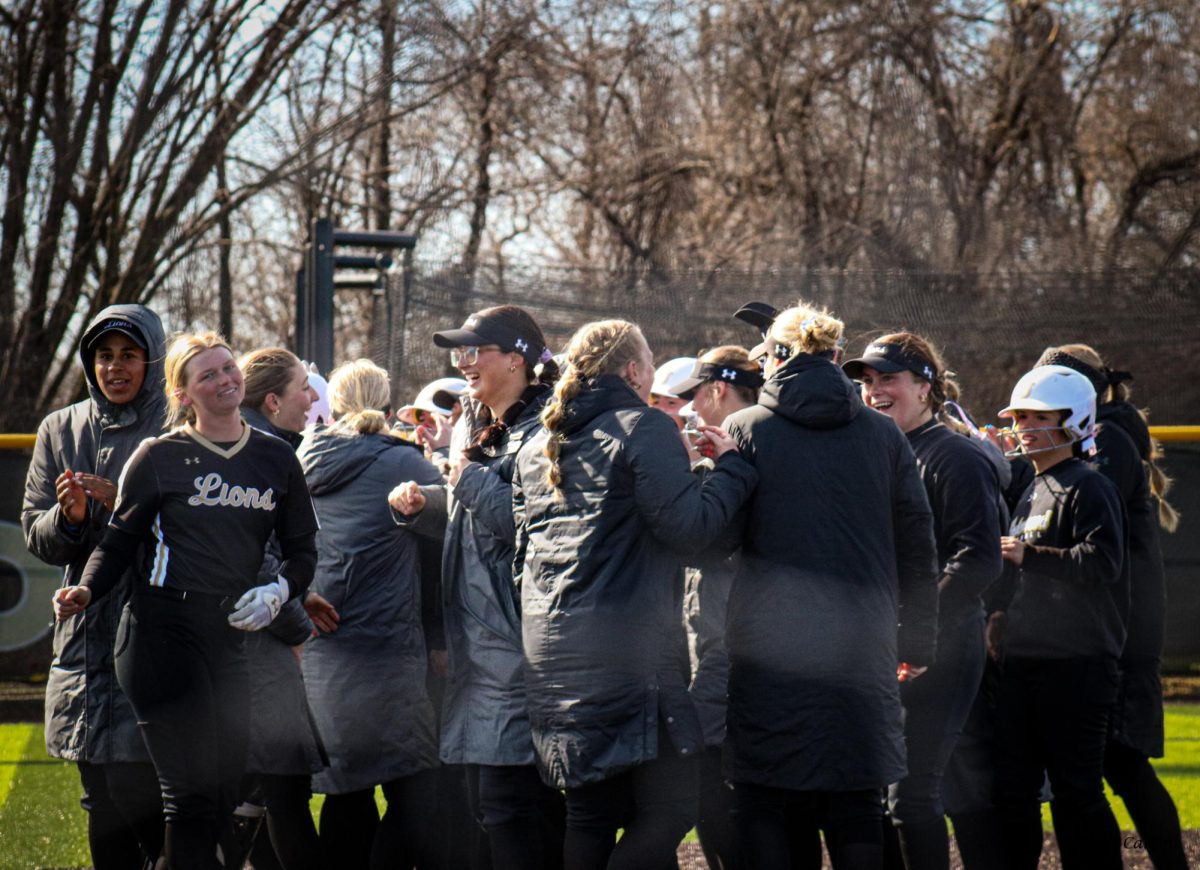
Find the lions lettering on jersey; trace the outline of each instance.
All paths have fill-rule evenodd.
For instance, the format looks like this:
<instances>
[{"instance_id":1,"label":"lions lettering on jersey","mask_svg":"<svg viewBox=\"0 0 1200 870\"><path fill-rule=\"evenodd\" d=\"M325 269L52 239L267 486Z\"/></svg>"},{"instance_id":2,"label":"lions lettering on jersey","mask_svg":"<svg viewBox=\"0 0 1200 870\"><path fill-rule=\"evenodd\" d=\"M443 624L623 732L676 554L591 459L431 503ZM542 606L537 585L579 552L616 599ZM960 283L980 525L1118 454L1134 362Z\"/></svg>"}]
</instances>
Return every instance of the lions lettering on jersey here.
<instances>
[{"instance_id":1,"label":"lions lettering on jersey","mask_svg":"<svg viewBox=\"0 0 1200 870\"><path fill-rule=\"evenodd\" d=\"M274 491L271 487L261 493L257 488L251 487L246 488L236 485L231 486L223 481L221 475L215 472L211 472L205 476L195 478L194 484L198 492L187 499L190 506L221 506L244 507L271 511L275 510Z\"/></svg>"},{"instance_id":2,"label":"lions lettering on jersey","mask_svg":"<svg viewBox=\"0 0 1200 870\"><path fill-rule=\"evenodd\" d=\"M1047 531L1050 527L1053 516L1053 509L1049 509L1041 514L1029 516L1019 527L1016 532L1019 536L1023 537L1032 533L1039 533Z\"/></svg>"}]
</instances>

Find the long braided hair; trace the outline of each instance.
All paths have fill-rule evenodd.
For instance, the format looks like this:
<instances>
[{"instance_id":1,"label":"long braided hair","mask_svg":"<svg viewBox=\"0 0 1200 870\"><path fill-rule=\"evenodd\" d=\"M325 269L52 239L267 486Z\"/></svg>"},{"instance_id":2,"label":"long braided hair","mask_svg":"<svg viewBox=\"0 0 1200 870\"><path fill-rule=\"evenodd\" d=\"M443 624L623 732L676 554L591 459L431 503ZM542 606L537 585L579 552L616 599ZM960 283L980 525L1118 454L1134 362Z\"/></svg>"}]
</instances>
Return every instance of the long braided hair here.
<instances>
[{"instance_id":1,"label":"long braided hair","mask_svg":"<svg viewBox=\"0 0 1200 870\"><path fill-rule=\"evenodd\" d=\"M631 361L640 357L646 347L645 340L638 326L627 321L614 319L589 323L577 330L569 342L566 353L567 368L555 385L552 398L548 401L541 415L541 420L549 435L544 452L550 463L547 480L559 500L563 498L561 487L562 478L559 461L565 438L561 432L567 418L567 404L580 394L586 383L602 375L617 373Z\"/></svg>"}]
</instances>

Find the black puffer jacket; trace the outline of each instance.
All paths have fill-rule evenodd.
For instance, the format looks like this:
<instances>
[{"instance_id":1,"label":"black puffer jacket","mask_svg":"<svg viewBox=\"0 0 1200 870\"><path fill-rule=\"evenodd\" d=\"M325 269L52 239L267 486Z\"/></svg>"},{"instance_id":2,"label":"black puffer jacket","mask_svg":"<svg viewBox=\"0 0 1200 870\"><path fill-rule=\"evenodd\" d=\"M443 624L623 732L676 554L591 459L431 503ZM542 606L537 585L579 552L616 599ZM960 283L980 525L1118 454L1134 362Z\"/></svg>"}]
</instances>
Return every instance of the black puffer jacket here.
<instances>
[{"instance_id":1,"label":"black puffer jacket","mask_svg":"<svg viewBox=\"0 0 1200 870\"><path fill-rule=\"evenodd\" d=\"M692 474L675 425L666 415L645 405L620 378L605 375L591 383L569 403L560 463L562 475L561 499L547 482L546 432L542 430L519 456L512 490L518 540L513 570L521 579L526 682L534 744L544 780L553 787L574 787L603 780L657 756L660 715L677 752L695 754L702 745L699 723L687 692L688 674L681 613L680 553L701 549L723 532L757 480L754 470L734 453L723 456L703 484Z\"/></svg>"},{"instance_id":2,"label":"black puffer jacket","mask_svg":"<svg viewBox=\"0 0 1200 870\"><path fill-rule=\"evenodd\" d=\"M1135 406L1125 401L1113 401L1098 407L1097 454L1091 463L1115 485L1124 504L1128 533L1126 561L1129 572L1131 601L1127 629L1127 636L1121 659L1121 688L1118 704L1111 717L1110 729L1115 740L1153 758L1164 755L1163 709L1160 671L1166 611L1166 586L1156 502L1152 494L1144 461L1151 457L1151 438L1146 424Z\"/></svg>"},{"instance_id":3,"label":"black puffer jacket","mask_svg":"<svg viewBox=\"0 0 1200 870\"><path fill-rule=\"evenodd\" d=\"M92 473L116 482L124 466L142 440L162 433L166 406L163 384L164 333L158 316L141 305L113 305L99 312L82 336L79 351L88 383L90 398L50 414L41 423L27 477L21 521L29 551L47 563L64 566L63 585L76 585L91 553L102 537L111 514L99 502L90 502L88 521L74 534L67 529L56 499L55 480L64 470ZM132 711L113 672L113 644L122 607L129 596L130 578L128 572L114 592L76 616L54 624L53 658L46 691L45 728L47 750L52 757L95 763L150 761ZM148 364L142 388L132 402L115 406L104 397L95 380L94 352L85 349L102 323L116 316L134 322L148 342Z\"/></svg>"},{"instance_id":4,"label":"black puffer jacket","mask_svg":"<svg viewBox=\"0 0 1200 870\"><path fill-rule=\"evenodd\" d=\"M726 766L732 780L797 790L855 790L875 788L900 780L906 771L896 664L930 665L933 661L937 623L937 566L931 512L909 442L889 418L864 407L850 380L829 360L799 353L770 376L756 406L735 413L725 423L746 457L760 472L760 483L748 506L741 567L730 596L726 643L731 661Z\"/></svg>"},{"instance_id":5,"label":"black puffer jacket","mask_svg":"<svg viewBox=\"0 0 1200 870\"><path fill-rule=\"evenodd\" d=\"M1150 491L1148 476L1143 461L1149 459L1151 447L1149 430L1135 407L1127 402L1117 401L1101 405L1098 410L1097 454L1091 464L1115 485L1125 506L1129 535L1127 559L1131 576L1131 604L1127 638L1122 657L1145 657L1157 659L1161 656L1166 608L1165 575L1160 539L1156 502Z\"/></svg>"}]
</instances>

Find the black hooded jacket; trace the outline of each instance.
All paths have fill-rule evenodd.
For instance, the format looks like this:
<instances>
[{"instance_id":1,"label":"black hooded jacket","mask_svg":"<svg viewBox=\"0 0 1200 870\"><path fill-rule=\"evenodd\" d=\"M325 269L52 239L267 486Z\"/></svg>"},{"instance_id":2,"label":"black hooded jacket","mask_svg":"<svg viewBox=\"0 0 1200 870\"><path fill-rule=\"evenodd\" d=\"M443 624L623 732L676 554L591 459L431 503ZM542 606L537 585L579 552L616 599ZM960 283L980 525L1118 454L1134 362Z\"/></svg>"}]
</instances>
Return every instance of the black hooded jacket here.
<instances>
[{"instance_id":1,"label":"black hooded jacket","mask_svg":"<svg viewBox=\"0 0 1200 870\"><path fill-rule=\"evenodd\" d=\"M1127 638L1123 653L1124 659L1145 658L1158 660L1162 652L1166 602L1165 579L1156 503L1151 491L1144 462L1151 456L1151 435L1138 410L1127 401L1103 403L1098 409L1097 453L1091 464L1115 485L1124 503L1129 534L1127 560L1129 566L1131 599Z\"/></svg>"},{"instance_id":2,"label":"black hooded jacket","mask_svg":"<svg viewBox=\"0 0 1200 870\"><path fill-rule=\"evenodd\" d=\"M547 483L546 430L541 430L519 454L512 488L517 537L513 576L520 578L528 705L535 749L543 779L552 787L569 788L603 780L657 756L660 719L680 755L694 754L703 746L700 726L687 691L689 675L681 614L680 554L703 550L723 532L758 479L753 469L733 452L723 455L703 483L692 473L676 427L664 413L648 407L619 377L602 375L569 402L559 466L563 477L559 494Z\"/></svg>"},{"instance_id":3,"label":"black hooded jacket","mask_svg":"<svg viewBox=\"0 0 1200 870\"><path fill-rule=\"evenodd\" d=\"M760 482L747 506L741 568L730 595L726 643L731 661L726 767L732 781L799 790L855 790L875 788L897 781L906 773L897 672L899 661L925 666L933 663L937 625L937 565L931 512L910 444L891 419L864 406L851 381L829 359L798 353L768 377L757 406L737 412L725 422L747 459L759 470Z\"/></svg>"},{"instance_id":4,"label":"black hooded jacket","mask_svg":"<svg viewBox=\"0 0 1200 870\"><path fill-rule=\"evenodd\" d=\"M71 530L65 522L56 498L55 480L65 470L93 473L116 483L127 460L144 439L162 434L165 416L164 371L165 338L159 316L141 305L111 305L95 316L80 340L79 355L88 382L89 398L47 415L39 427L34 453L27 476L21 522L30 552L49 564L64 566L63 585L77 584L90 555L103 536L111 513L98 502L90 501L88 518L81 528ZM46 691L45 732L50 756L95 763L149 761L133 712L115 678L113 667L114 640L120 613L130 589L128 572L117 590L82 613L54 625L53 658ZM114 316L133 322L146 340L148 362L141 390L131 402L116 406L104 396L95 380L94 351L87 344L101 332L100 327Z\"/></svg>"}]
</instances>

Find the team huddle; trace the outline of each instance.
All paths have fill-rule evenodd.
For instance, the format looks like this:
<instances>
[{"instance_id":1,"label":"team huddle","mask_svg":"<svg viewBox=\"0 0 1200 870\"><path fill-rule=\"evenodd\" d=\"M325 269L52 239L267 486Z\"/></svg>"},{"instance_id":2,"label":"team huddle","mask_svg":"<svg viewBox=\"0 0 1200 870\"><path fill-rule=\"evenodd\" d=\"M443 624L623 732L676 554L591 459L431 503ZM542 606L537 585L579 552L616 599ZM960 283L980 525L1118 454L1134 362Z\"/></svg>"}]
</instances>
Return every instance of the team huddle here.
<instances>
[{"instance_id":1,"label":"team huddle","mask_svg":"<svg viewBox=\"0 0 1200 870\"><path fill-rule=\"evenodd\" d=\"M1014 387L999 429L974 423L937 348L916 333L887 333L844 362L844 325L828 311L803 303L783 311L751 302L735 315L758 333L752 350L729 344L659 365L637 325L616 319L584 324L557 355L528 311L503 304L431 337L462 377L438 379L394 414L388 373L365 359L338 366L326 382L284 348L263 348L240 357L215 333L165 338L158 316L140 305L110 306L90 323L79 346L91 397L43 420L28 476L22 520L31 553L63 568L46 710L47 750L78 765L95 868L569 868L674 868L678 844L694 826L710 868L820 868L826 849L835 868L949 868L949 819L965 868L1036 868L1043 848L1041 804L1048 800L1064 868L1121 868L1121 837L1103 783L1123 799L1156 868L1186 868L1177 810L1148 761L1164 751L1160 663L1166 598L1158 530L1178 524L1144 415L1128 401L1127 379L1085 344L1050 347ZM324 794L317 827L308 802Z\"/></svg>"}]
</instances>

